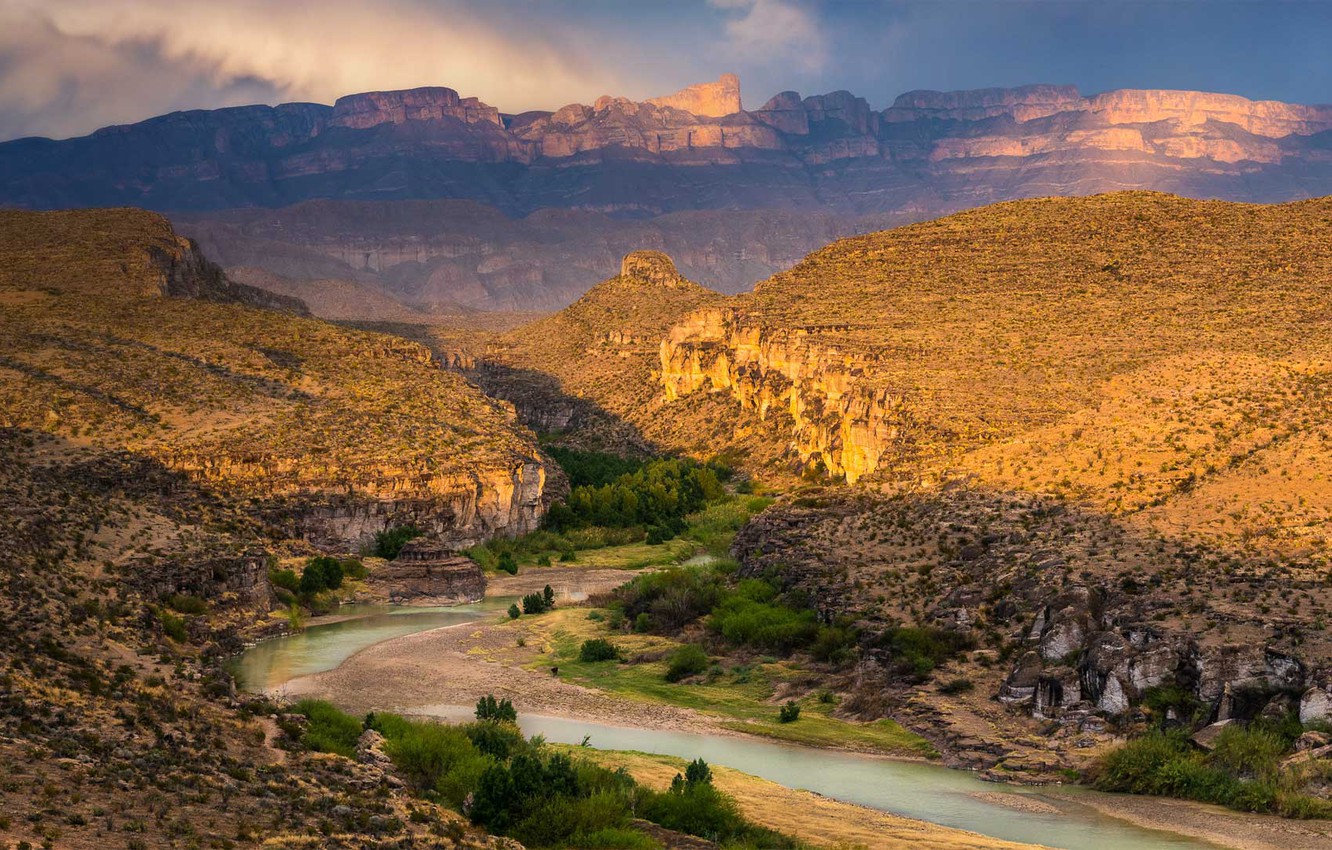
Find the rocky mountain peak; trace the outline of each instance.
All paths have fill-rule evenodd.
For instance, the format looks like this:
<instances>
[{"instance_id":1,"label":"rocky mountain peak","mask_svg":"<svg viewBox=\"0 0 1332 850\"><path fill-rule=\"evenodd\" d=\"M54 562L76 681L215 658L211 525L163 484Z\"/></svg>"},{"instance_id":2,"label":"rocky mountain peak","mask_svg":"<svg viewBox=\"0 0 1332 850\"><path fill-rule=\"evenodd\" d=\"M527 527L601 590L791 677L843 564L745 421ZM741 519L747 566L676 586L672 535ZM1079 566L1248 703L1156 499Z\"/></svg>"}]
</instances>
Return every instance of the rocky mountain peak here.
<instances>
[{"instance_id":1,"label":"rocky mountain peak","mask_svg":"<svg viewBox=\"0 0 1332 850\"><path fill-rule=\"evenodd\" d=\"M627 254L622 260L620 276L653 285L674 286L684 281L671 258L663 252L652 250L639 250Z\"/></svg>"},{"instance_id":2,"label":"rocky mountain peak","mask_svg":"<svg viewBox=\"0 0 1332 850\"><path fill-rule=\"evenodd\" d=\"M330 125L358 129L365 129L383 124L401 124L412 121L430 121L450 117L468 124L487 123L503 126L498 110L474 97L463 98L453 89L441 87L423 87L408 90L364 93L340 97L334 104Z\"/></svg>"},{"instance_id":3,"label":"rocky mountain peak","mask_svg":"<svg viewBox=\"0 0 1332 850\"><path fill-rule=\"evenodd\" d=\"M648 99L647 103L657 106L674 108L686 111L696 115L710 117L722 117L742 111L739 78L734 74L722 74L717 81L692 85L668 96Z\"/></svg>"}]
</instances>

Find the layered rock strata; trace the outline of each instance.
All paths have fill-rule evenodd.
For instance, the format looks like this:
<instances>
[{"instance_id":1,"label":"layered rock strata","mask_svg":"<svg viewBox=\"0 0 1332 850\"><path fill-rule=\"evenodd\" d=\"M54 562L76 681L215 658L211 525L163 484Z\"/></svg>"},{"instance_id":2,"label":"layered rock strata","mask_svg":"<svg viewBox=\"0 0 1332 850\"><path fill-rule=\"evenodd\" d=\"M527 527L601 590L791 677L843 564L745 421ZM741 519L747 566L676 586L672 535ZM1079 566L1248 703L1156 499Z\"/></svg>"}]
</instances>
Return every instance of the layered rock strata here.
<instances>
[{"instance_id":1,"label":"layered rock strata","mask_svg":"<svg viewBox=\"0 0 1332 850\"><path fill-rule=\"evenodd\" d=\"M30 207L130 204L177 210L286 205L311 198L471 198L517 215L559 206L638 216L693 209L778 208L921 215L1017 197L1145 188L1248 201L1288 199L1332 192L1332 109L1192 91L1120 90L1085 97L1072 87L1045 85L957 92L910 91L881 111L846 90L805 97L787 90L750 112L742 109L739 80L728 76L643 103L609 95L587 104L511 115L442 87L348 95L332 105L290 104L176 113L66 141L24 139L0 144L0 201Z\"/></svg>"},{"instance_id":2,"label":"layered rock strata","mask_svg":"<svg viewBox=\"0 0 1332 850\"><path fill-rule=\"evenodd\" d=\"M479 565L471 559L458 555L443 541L420 538L408 542L394 560L373 569L368 579L368 586L374 594L396 604L446 605L480 601L484 596L485 578Z\"/></svg>"}]
</instances>

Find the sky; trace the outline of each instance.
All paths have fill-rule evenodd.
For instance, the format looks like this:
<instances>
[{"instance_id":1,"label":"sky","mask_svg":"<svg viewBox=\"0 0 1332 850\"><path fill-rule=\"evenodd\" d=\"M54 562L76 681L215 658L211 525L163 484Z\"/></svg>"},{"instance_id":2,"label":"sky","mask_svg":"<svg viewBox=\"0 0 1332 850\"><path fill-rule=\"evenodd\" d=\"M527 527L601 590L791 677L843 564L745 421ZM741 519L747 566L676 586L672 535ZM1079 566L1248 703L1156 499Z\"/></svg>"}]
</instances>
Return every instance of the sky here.
<instances>
[{"instance_id":1,"label":"sky","mask_svg":"<svg viewBox=\"0 0 1332 850\"><path fill-rule=\"evenodd\" d=\"M333 102L338 96L362 91L444 85L513 113L592 101L605 93L643 99L730 72L740 75L745 108L756 108L778 91L795 90L807 95L847 88L882 109L902 92L918 89L951 90L1042 83L1073 84L1086 94L1118 88L1193 89L1304 103L1332 103L1332 0L1061 0L670 0L103 0L0 0L0 140L35 135L63 138L176 110L291 101Z\"/></svg>"}]
</instances>

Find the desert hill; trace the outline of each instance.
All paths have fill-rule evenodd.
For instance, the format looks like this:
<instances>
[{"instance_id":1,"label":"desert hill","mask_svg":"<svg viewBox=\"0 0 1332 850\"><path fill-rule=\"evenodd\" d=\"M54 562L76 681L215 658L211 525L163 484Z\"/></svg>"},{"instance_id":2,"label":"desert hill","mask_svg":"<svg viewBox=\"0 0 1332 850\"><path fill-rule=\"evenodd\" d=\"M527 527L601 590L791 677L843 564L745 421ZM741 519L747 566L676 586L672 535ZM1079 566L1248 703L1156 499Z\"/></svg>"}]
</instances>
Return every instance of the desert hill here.
<instances>
[{"instance_id":1,"label":"desert hill","mask_svg":"<svg viewBox=\"0 0 1332 850\"><path fill-rule=\"evenodd\" d=\"M1013 721L991 698L1057 725L1055 758L1019 749L1002 758L1005 771L1038 772L1079 758L1074 740L1131 723L1145 701L1172 687L1198 709L1198 723L1281 713L1304 702L1308 720L1328 688L1325 580L1332 529L1332 434L1327 427L1332 369L1332 205L1327 198L1269 207L1134 192L1082 198L1017 201L835 243L747 293L700 310L672 328L660 349L663 391L672 400L723 395L743 407L739 429L769 428L808 469L861 485L796 497L759 518L737 538L735 552L756 575L775 570L819 599L828 616L853 616L887 643L898 626L938 628L965 634L1012 662L959 663L949 673L975 684L976 699L901 683L891 698L864 692L867 707L888 699L989 765L993 731ZM878 661L889 683L902 665L887 651ZM1024 733L1010 727L1003 740L1020 742Z\"/></svg>"},{"instance_id":2,"label":"desert hill","mask_svg":"<svg viewBox=\"0 0 1332 850\"><path fill-rule=\"evenodd\" d=\"M0 647L0 768L4 834L73 848L251 844L304 848L314 834L328 847L491 847L456 816L432 807L428 817L379 767L282 749L281 741L302 731L268 698L239 694L220 662L256 635L289 625L268 616L278 601L268 577L279 556L310 556L319 544L343 552L386 524L411 520L436 532L465 536L525 531L542 511L544 474L534 439L504 409L432 362L425 348L395 338L340 328L304 317L301 302L230 282L159 215L132 210L0 214Z\"/></svg>"},{"instance_id":3,"label":"desert hill","mask_svg":"<svg viewBox=\"0 0 1332 850\"><path fill-rule=\"evenodd\" d=\"M299 307L300 302L229 282L157 214L115 210L0 214L3 346L0 350L0 425L48 433L101 449L138 453L236 500L248 499L277 536L308 538L322 544L352 548L389 524L417 519L438 533L470 537L530 529L542 512L545 472L531 435L510 423L511 414L453 374L439 369L425 348L393 337L342 329L321 322L236 303L232 295ZM177 292L216 299L168 297Z\"/></svg>"},{"instance_id":4,"label":"desert hill","mask_svg":"<svg viewBox=\"0 0 1332 850\"><path fill-rule=\"evenodd\" d=\"M702 455L721 453L736 441L735 434L698 428L699 420L733 421L735 412L714 417L704 410L716 405L712 399L701 399L699 409L686 405L666 409L656 374L660 341L671 325L694 310L722 302L723 296L682 277L669 257L657 251L635 251L623 257L620 274L594 286L574 304L553 315L500 334L486 336L441 334L441 344L453 347L466 373L486 392L513 404L524 422L540 432L562 433L583 445L635 453L657 450L685 439Z\"/></svg>"}]
</instances>

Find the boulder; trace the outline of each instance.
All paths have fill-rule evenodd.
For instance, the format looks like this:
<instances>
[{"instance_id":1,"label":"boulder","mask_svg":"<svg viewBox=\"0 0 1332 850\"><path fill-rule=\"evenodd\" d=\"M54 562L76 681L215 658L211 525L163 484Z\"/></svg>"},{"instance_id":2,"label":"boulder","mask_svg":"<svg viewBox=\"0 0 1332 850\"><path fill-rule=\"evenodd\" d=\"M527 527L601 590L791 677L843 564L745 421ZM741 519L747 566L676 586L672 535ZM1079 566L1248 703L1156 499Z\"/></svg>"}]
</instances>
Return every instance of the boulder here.
<instances>
[{"instance_id":1,"label":"boulder","mask_svg":"<svg viewBox=\"0 0 1332 850\"><path fill-rule=\"evenodd\" d=\"M1327 721L1332 718L1332 689L1325 684L1308 689L1301 698L1299 708L1299 714L1301 722L1306 724L1317 721Z\"/></svg>"},{"instance_id":2,"label":"boulder","mask_svg":"<svg viewBox=\"0 0 1332 850\"><path fill-rule=\"evenodd\" d=\"M1233 720L1227 719L1209 725L1200 730L1193 735L1191 740L1200 747L1210 751L1215 747L1216 740L1224 730L1232 724Z\"/></svg>"}]
</instances>

